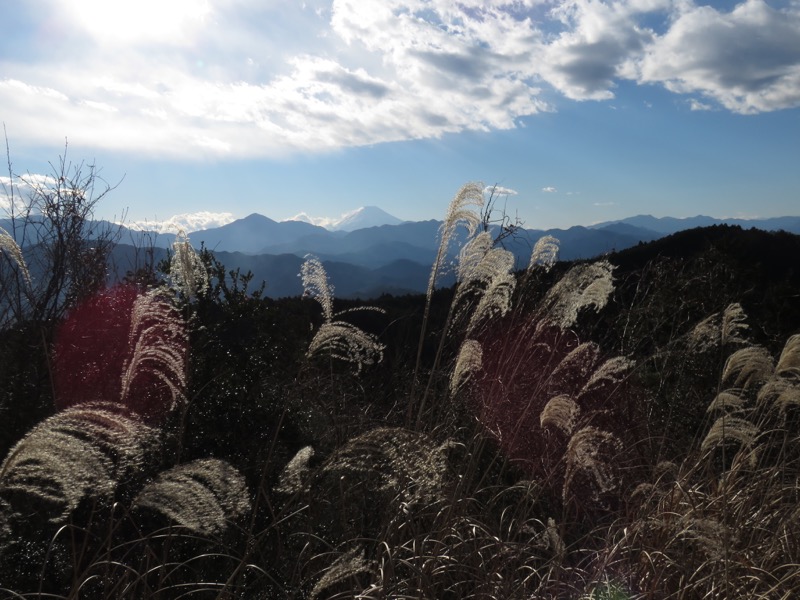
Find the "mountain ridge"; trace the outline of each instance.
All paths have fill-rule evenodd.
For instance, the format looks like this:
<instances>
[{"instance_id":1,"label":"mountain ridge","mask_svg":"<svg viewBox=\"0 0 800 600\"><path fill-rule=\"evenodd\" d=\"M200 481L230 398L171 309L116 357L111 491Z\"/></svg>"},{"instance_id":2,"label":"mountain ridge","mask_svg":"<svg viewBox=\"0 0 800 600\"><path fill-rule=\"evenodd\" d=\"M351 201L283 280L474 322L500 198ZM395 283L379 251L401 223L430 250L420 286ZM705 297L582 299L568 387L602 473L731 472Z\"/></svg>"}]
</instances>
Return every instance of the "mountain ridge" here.
<instances>
[{"instance_id":1,"label":"mountain ridge","mask_svg":"<svg viewBox=\"0 0 800 600\"><path fill-rule=\"evenodd\" d=\"M192 233L190 239L195 247L203 246L214 252L227 269L253 272L254 285L267 281L267 295L278 297L296 295L302 292L297 273L306 255L313 254L325 263L332 281L344 296L368 298L390 290L394 293L417 293L426 289L431 264L438 250L440 222L433 220L363 228L352 231L333 231L303 222L277 222L256 212L244 218L219 227ZM724 225L718 220L700 216L688 220L640 215L629 219L597 224L591 227L576 226L565 229L520 229L517 234L503 240L501 244L515 255L517 269L526 268L534 243L544 235L552 235L560 240L560 260L591 259L651 242L670 236L657 231L711 219L714 225ZM125 246L115 257L117 276L138 268L136 256L146 256L152 247L156 262L167 255L167 250L175 239L174 235L138 231L99 221L104 226L97 229L119 228L118 243ZM745 225L733 224L743 229L760 229L755 224L800 235L800 217L782 217L768 220L744 221ZM464 229L460 227L446 260L454 260L459 246L464 240ZM20 240L26 239L19 227L15 230L7 220L0 220L0 227L17 234Z\"/></svg>"}]
</instances>

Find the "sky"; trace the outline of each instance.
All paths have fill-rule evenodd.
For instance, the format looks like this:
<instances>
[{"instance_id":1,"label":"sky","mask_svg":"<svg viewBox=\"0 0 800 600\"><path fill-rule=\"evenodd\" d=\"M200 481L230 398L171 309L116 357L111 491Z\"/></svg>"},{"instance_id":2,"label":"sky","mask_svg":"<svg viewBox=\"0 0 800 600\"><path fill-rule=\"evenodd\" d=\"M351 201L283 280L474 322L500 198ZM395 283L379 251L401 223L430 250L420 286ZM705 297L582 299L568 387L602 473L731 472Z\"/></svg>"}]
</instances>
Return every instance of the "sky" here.
<instances>
[{"instance_id":1,"label":"sky","mask_svg":"<svg viewBox=\"0 0 800 600\"><path fill-rule=\"evenodd\" d=\"M375 205L403 220L442 219L453 195L467 181L480 181L501 191L494 206L535 229L585 225L637 215L763 218L800 213L800 0L700 2L695 0L305 0L4 0L0 58L0 120L4 124L11 169L0 169L0 203L7 207L10 183L24 196L34 186L52 184L52 167L64 154L72 164L96 165L100 179L114 188L96 205L96 217L196 230L257 213L282 221L301 213L328 220L362 206Z\"/></svg>"}]
</instances>

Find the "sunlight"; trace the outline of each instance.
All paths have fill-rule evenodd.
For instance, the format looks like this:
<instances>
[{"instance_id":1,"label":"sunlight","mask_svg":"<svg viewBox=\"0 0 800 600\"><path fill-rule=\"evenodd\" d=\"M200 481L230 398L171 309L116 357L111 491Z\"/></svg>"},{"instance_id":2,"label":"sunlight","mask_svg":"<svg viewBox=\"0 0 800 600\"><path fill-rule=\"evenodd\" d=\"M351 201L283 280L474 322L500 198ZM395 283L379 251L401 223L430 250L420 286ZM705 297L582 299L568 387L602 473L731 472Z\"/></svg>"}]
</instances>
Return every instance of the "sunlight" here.
<instances>
[{"instance_id":1,"label":"sunlight","mask_svg":"<svg viewBox=\"0 0 800 600\"><path fill-rule=\"evenodd\" d=\"M95 37L118 43L125 43L149 41L176 41L185 35L187 27L200 23L210 11L209 3L205 0L173 0L166 2L155 0L123 0L116 2L108 2L104 0L73 0L68 9L74 18Z\"/></svg>"}]
</instances>

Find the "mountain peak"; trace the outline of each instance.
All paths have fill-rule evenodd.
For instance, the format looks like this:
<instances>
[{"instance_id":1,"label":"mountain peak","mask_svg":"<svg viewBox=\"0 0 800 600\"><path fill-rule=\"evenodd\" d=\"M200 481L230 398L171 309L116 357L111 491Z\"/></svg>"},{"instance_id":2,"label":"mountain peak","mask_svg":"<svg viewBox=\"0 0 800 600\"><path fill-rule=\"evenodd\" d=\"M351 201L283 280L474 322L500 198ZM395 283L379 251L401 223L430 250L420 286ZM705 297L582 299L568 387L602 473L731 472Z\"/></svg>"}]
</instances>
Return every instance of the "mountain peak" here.
<instances>
[{"instance_id":1,"label":"mountain peak","mask_svg":"<svg viewBox=\"0 0 800 600\"><path fill-rule=\"evenodd\" d=\"M401 220L393 216L376 206L364 206L345 214L337 221L330 225L330 229L336 231L343 231L348 232L364 228L385 225L396 225L402 223Z\"/></svg>"}]
</instances>

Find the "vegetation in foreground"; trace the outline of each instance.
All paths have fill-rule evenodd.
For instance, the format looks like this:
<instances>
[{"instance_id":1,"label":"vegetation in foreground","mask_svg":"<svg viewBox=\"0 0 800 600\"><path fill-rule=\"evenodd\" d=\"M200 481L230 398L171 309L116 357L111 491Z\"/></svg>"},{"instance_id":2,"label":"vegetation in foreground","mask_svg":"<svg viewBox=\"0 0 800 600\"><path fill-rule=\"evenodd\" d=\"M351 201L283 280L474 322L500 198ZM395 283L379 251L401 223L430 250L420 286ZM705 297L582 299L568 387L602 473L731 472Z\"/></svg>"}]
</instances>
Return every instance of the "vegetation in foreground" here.
<instances>
[{"instance_id":1,"label":"vegetation in foreground","mask_svg":"<svg viewBox=\"0 0 800 600\"><path fill-rule=\"evenodd\" d=\"M301 273L306 296L269 301L240 272L229 273L207 252L196 253L184 237L176 241L169 264L132 273L125 281L106 288L96 268L103 253L80 226L89 220L50 220L35 254L0 231L3 336L0 340L0 403L4 460L0 469L0 592L8 598L575 598L597 599L792 598L800 593L800 511L798 507L800 388L799 238L723 227L688 232L593 262L556 263L557 240L542 239L520 272L489 226L482 185L469 183L453 198L440 233L441 246L425 297L381 297L370 306L337 300L322 263L309 256ZM51 215L89 215L87 187L67 169L54 188L40 187L29 202L47 201ZM456 287L435 289L458 227L471 234L455 260ZM31 268L27 260L33 256L50 263Z\"/></svg>"}]
</instances>

